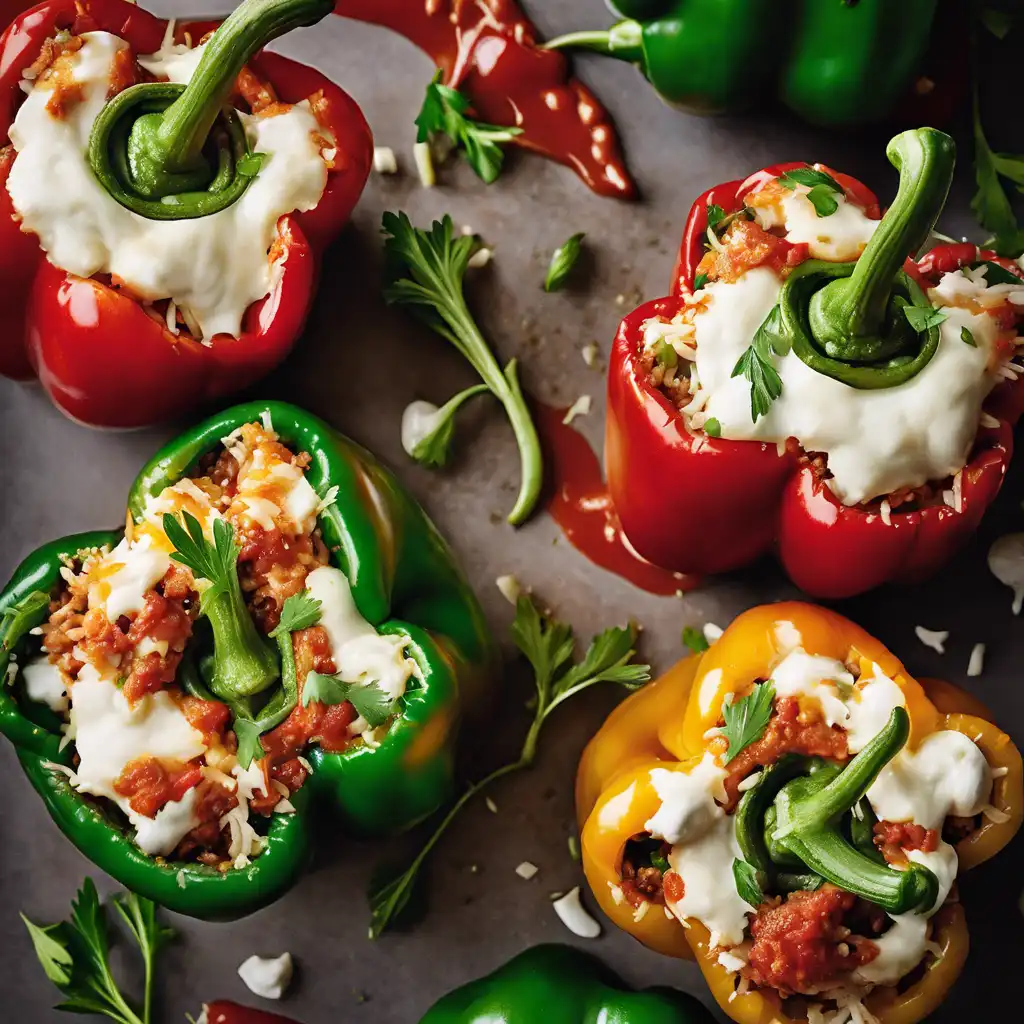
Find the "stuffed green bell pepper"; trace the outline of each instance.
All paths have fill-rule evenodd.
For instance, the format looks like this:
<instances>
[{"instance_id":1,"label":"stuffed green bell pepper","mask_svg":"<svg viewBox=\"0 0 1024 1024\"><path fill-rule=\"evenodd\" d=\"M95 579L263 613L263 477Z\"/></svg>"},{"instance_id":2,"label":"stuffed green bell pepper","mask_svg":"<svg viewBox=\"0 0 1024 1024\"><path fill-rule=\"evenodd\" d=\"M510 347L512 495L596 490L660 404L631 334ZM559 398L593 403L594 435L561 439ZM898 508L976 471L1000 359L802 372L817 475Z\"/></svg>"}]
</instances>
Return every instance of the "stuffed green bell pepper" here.
<instances>
[{"instance_id":1,"label":"stuffed green bell pepper","mask_svg":"<svg viewBox=\"0 0 1024 1024\"><path fill-rule=\"evenodd\" d=\"M451 992L430 1008L419 1024L557 1024L712 1024L711 1015L696 998L669 988L648 989L636 992L628 989L592 955L568 946L551 944L529 948L492 973Z\"/></svg>"},{"instance_id":2,"label":"stuffed green bell pepper","mask_svg":"<svg viewBox=\"0 0 1024 1024\"><path fill-rule=\"evenodd\" d=\"M933 33L938 0L800 0L784 6L773 0L609 0L608 6L620 20L608 30L574 32L547 42L547 48L585 48L636 64L657 92L669 102L702 115L744 108L775 94L799 116L813 123L836 126L854 125L882 118L911 96Z\"/></svg>"},{"instance_id":3,"label":"stuffed green bell pepper","mask_svg":"<svg viewBox=\"0 0 1024 1024\"><path fill-rule=\"evenodd\" d=\"M454 741L462 712L482 689L494 652L481 610L442 539L418 506L371 456L315 417L286 403L250 403L216 415L167 445L143 469L130 492L125 529L74 535L48 544L26 558L0 596L0 729L14 744L22 766L59 827L85 855L128 888L182 914L205 918L240 917L274 900L293 883L308 857L308 812L323 803L354 833L376 835L404 830L437 809L451 792Z\"/></svg>"}]
</instances>

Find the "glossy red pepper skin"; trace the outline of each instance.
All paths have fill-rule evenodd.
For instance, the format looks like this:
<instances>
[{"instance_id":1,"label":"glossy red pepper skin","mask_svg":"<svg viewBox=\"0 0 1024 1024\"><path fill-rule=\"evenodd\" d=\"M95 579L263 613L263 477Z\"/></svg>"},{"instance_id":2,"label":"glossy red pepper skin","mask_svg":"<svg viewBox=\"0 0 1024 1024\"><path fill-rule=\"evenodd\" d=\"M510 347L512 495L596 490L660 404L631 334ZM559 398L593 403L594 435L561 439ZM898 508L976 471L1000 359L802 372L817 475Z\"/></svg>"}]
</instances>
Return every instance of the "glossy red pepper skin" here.
<instances>
[{"instance_id":1,"label":"glossy red pepper skin","mask_svg":"<svg viewBox=\"0 0 1024 1024\"><path fill-rule=\"evenodd\" d=\"M27 380L34 371L55 404L70 417L93 426L131 428L168 420L195 406L245 388L264 375L288 354L303 328L315 294L320 254L344 225L363 188L372 162L372 136L360 109L346 93L315 70L273 53L262 52L250 61L250 68L272 85L280 101L293 104L322 91L321 121L337 142L337 158L320 201L313 210L280 218L278 244L282 251L281 274L272 292L247 310L240 338L218 335L201 344L184 335L174 335L145 312L134 299L96 280L78 278L54 267L45 258L34 235L23 233L14 219L5 183L14 152L0 150L0 269L5 285L0 311L7 328L0 342L0 375ZM123 0L50 0L15 18L0 39L0 139L6 141L19 102L22 71L34 60L45 40L59 29L109 31L128 41L136 53L152 52L160 47L168 23ZM189 31L196 40L216 22L177 25L176 39ZM0 15L12 16L19 3L0 0Z\"/></svg>"},{"instance_id":2,"label":"glossy red pepper skin","mask_svg":"<svg viewBox=\"0 0 1024 1024\"><path fill-rule=\"evenodd\" d=\"M218 1000L205 1005L206 1019L207 1024L299 1024L291 1018L277 1014L244 1006L230 1001Z\"/></svg>"},{"instance_id":3,"label":"glossy red pepper skin","mask_svg":"<svg viewBox=\"0 0 1024 1024\"><path fill-rule=\"evenodd\" d=\"M674 572L712 574L738 568L775 549L793 583L814 596L833 599L848 597L889 581L915 581L935 571L973 531L999 490L1013 451L1013 426L1024 412L1024 379L1000 382L986 401L984 410L1000 421L997 427L982 427L962 476L961 511L940 504L906 514L894 509L888 526L879 515L841 505L791 443L781 452L776 444L718 439L688 432L679 411L650 381L640 362L643 322L657 313L670 318L681 308L703 254L708 204L717 203L728 213L739 209L745 194L797 164L781 164L712 189L700 196L691 210L672 280L672 296L646 303L623 319L610 357L605 456L608 485L626 537L643 557ZM972 245L941 246L905 268L927 288L944 273L993 255ZM858 181L831 171L852 200L876 217L881 215L875 195Z\"/></svg>"}]
</instances>

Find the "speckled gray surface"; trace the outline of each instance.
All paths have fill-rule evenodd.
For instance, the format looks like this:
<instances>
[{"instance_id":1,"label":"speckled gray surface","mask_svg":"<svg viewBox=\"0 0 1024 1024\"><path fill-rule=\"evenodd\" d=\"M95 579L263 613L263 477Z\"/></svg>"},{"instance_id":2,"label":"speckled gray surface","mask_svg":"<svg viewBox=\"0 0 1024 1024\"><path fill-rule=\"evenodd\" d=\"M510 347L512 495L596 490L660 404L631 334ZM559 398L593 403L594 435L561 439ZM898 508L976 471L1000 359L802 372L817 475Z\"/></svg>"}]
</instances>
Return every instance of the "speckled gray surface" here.
<instances>
[{"instance_id":1,"label":"speckled gray surface","mask_svg":"<svg viewBox=\"0 0 1024 1024\"><path fill-rule=\"evenodd\" d=\"M502 357L520 354L526 386L541 399L566 404L583 392L594 396L594 412L576 424L596 446L601 440L604 378L584 365L579 348L593 341L606 353L622 310L614 297L655 297L665 288L683 220L692 198L708 186L782 159L821 160L861 177L888 198L896 177L883 159L884 133L850 139L810 130L782 118L697 120L662 107L629 66L581 60L579 69L612 110L644 196L631 206L592 196L566 168L515 153L499 183L487 189L462 166L444 170L441 187L424 192L411 168L412 124L431 66L410 44L383 31L333 18L288 40L283 50L320 66L358 98L381 144L397 150L403 174L371 180L350 226L328 256L319 298L306 336L286 365L252 392L304 404L376 452L391 465L453 542L509 655L502 709L477 735L483 751L469 770L476 772L516 745L525 726L524 681L507 646L511 610L493 585L496 576L513 571L585 635L632 615L645 625L644 654L660 669L680 656L680 626L710 620L723 624L747 606L793 594L773 563L709 583L682 599L650 597L589 564L563 541L544 514L516 533L500 521L516 493L517 459L511 434L498 410L481 403L460 422L460 455L449 472L435 475L410 464L400 449L400 411L414 396L440 401L471 380L470 371L447 345L380 302L378 225L382 210L404 208L419 223L448 210L493 245L496 258L470 284L472 304ZM413 1024L435 997L538 941L575 941L600 954L635 984L670 983L710 1001L695 967L659 957L608 927L599 942L573 940L549 908L548 893L582 881L565 845L572 828L572 778L579 751L619 695L593 691L565 708L545 730L537 767L495 788L496 816L473 804L441 843L428 870L428 912L415 927L369 943L364 888L375 861L413 850L415 838L384 844L355 843L325 826L312 871L277 905L231 926L172 919L181 936L162 958L158 1020L175 1023L215 996L257 1003L234 972L248 954L291 951L299 964L296 983L280 1010L310 1023ZM1024 631L1010 613L1010 594L987 573L983 555L996 535L1024 528L1024 464L1018 462L974 543L932 584L911 589L887 588L841 607L902 656L912 671L968 683L1019 743L1024 741ZM63 533L118 523L135 470L177 427L126 434L90 432L61 418L38 390L0 381L0 578L37 544ZM6 796L0 836L0 1019L15 1022L49 1021L55 993L37 966L17 911L43 922L63 916L84 873L100 874L59 835L3 742L0 757ZM974 946L967 970L935 1022L962 1021L981 1004L995 1010L1024 953L1024 926L1018 910L1024 847L1020 837L996 862L961 880ZM549 297L539 289L550 250L578 229L587 231L590 272L580 289ZM531 4L542 31L553 33L605 18L599 0ZM954 236L970 230L963 173L941 228ZM943 657L914 639L914 624L951 631ZM985 674L967 682L967 657L978 640L989 645ZM530 883L513 873L523 859L541 868ZM163 12L183 11L185 4L162 0Z\"/></svg>"}]
</instances>

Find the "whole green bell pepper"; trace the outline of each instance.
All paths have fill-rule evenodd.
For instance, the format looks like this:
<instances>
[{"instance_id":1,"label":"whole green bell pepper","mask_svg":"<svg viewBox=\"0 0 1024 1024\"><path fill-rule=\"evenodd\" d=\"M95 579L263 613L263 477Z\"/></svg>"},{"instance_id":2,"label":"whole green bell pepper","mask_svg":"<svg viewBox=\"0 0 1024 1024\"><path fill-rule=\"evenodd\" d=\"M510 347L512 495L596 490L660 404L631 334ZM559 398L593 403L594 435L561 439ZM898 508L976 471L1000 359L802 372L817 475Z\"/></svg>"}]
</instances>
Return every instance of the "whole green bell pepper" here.
<instances>
[{"instance_id":1,"label":"whole green bell pepper","mask_svg":"<svg viewBox=\"0 0 1024 1024\"><path fill-rule=\"evenodd\" d=\"M712 1016L695 997L668 988L653 988L637 992L630 990L594 956L566 945L547 944L529 948L495 971L448 994L429 1009L419 1024L552 1024L712 1024Z\"/></svg>"},{"instance_id":2,"label":"whole green bell pepper","mask_svg":"<svg viewBox=\"0 0 1024 1024\"><path fill-rule=\"evenodd\" d=\"M336 499L319 514L319 525L333 564L347 574L359 613L380 631L408 635L408 654L417 662L421 677L402 699L404 705L379 745L355 744L334 754L312 746L305 754L313 769L307 782L290 797L296 813L270 816L266 848L247 867L223 871L197 863L174 863L142 853L115 814L73 789L65 769L73 766L73 745L61 747L60 721L48 708L27 699L18 674L7 672L11 661L23 662L37 643L30 631L44 621L65 560L88 548L118 544L122 530L76 534L40 547L21 564L0 596L0 680L0 731L15 745L20 763L58 826L87 857L127 888L180 913L206 919L232 919L248 914L278 898L295 881L308 859L310 812L319 804L341 819L347 831L365 836L401 832L429 815L448 799L453 785L454 744L461 715L481 694L493 663L495 649L480 607L437 529L395 479L369 454L316 417L284 402L240 404L207 420L169 443L144 467L131 490L127 507L138 522L148 498L185 476L234 429L268 414L282 442L313 457L305 476L321 497L337 486Z\"/></svg>"},{"instance_id":3,"label":"whole green bell pepper","mask_svg":"<svg viewBox=\"0 0 1024 1024\"><path fill-rule=\"evenodd\" d=\"M849 126L883 118L908 94L927 50L938 0L799 0L782 6L774 0L616 0L607 5L622 19L609 30L571 33L546 43L548 48L579 47L635 63L664 99L698 114L719 113L746 107L774 94L805 120L822 125Z\"/></svg>"}]
</instances>

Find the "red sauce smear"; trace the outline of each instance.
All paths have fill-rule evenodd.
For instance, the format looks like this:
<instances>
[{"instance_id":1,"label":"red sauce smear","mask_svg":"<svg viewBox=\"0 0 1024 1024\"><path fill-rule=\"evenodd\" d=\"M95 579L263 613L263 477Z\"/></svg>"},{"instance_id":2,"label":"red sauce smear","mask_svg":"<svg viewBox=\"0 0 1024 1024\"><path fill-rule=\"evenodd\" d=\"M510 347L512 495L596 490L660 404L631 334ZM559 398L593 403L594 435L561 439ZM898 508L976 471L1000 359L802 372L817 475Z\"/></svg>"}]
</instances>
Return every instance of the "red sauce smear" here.
<instances>
[{"instance_id":1,"label":"red sauce smear","mask_svg":"<svg viewBox=\"0 0 1024 1024\"><path fill-rule=\"evenodd\" d=\"M276 1014L243 1006L230 1001L218 1000L205 1005L207 1024L300 1024L291 1018Z\"/></svg>"},{"instance_id":2,"label":"red sauce smear","mask_svg":"<svg viewBox=\"0 0 1024 1024\"><path fill-rule=\"evenodd\" d=\"M630 199L637 193L624 161L616 133L607 112L589 89L572 76L566 56L539 48L535 28L514 0L336 0L335 14L389 28L424 50L442 71L444 83L463 92L470 99L475 116L485 122L522 129L514 143L571 167L594 192L608 197Z\"/></svg>"},{"instance_id":3,"label":"red sauce smear","mask_svg":"<svg viewBox=\"0 0 1024 1024\"><path fill-rule=\"evenodd\" d=\"M556 408L534 401L535 420L544 452L549 494L547 510L571 544L591 561L650 593L667 596L693 589L700 583L700 577L670 572L642 559L630 546L623 533L604 480L601 462L585 438L576 430L562 422L567 410Z\"/></svg>"}]
</instances>

